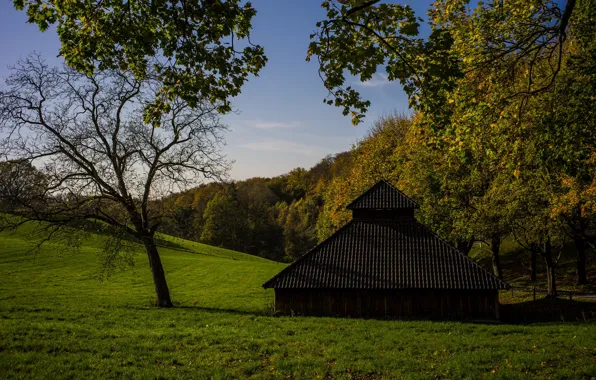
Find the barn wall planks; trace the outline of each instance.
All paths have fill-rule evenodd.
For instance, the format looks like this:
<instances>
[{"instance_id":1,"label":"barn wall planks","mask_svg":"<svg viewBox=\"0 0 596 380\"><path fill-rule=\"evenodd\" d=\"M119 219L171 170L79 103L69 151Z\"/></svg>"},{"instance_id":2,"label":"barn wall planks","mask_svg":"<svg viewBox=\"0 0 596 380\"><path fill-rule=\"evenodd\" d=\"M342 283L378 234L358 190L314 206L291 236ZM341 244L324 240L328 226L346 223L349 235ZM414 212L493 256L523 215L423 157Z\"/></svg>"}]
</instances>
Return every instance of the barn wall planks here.
<instances>
[{"instance_id":1,"label":"barn wall planks","mask_svg":"<svg viewBox=\"0 0 596 380\"><path fill-rule=\"evenodd\" d=\"M382 291L374 290L335 290L313 289L275 289L275 309L282 314L355 317L390 318L463 319L485 318L498 319L498 291L457 291L435 290L386 290Z\"/></svg>"}]
</instances>

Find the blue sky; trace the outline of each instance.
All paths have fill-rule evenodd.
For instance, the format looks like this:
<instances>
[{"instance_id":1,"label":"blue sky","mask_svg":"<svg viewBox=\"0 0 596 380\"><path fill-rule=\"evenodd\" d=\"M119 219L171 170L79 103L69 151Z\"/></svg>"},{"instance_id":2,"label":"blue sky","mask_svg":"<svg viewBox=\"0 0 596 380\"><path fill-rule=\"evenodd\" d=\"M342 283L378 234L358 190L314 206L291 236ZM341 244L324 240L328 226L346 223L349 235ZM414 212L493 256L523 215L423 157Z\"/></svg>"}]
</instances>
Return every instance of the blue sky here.
<instances>
[{"instance_id":1,"label":"blue sky","mask_svg":"<svg viewBox=\"0 0 596 380\"><path fill-rule=\"evenodd\" d=\"M314 31L316 22L322 20L325 15L319 0L252 0L253 6L259 11L253 22L252 41L263 46L269 61L258 77L253 78L243 87L242 94L233 99L233 105L240 113L227 115L223 119L230 129L226 136L225 152L228 158L235 161L230 176L237 180L258 176L269 177L285 173L296 167L310 168L326 155L347 150L364 135L377 117L394 111L408 112L407 98L398 83L389 83L380 74L366 84L355 83L365 98L371 100L372 106L364 123L356 127L352 126L349 117L342 116L341 109L323 104L326 92L318 75L316 60L308 63L305 59L310 34ZM61 62L56 56L59 48L58 38L52 30L42 34L34 25L27 24L25 14L12 8L12 0L0 1L0 77L4 77L9 73L7 67L33 51L37 51L50 61ZM419 1L401 1L414 7L418 15L423 18L430 0Z\"/></svg>"}]
</instances>

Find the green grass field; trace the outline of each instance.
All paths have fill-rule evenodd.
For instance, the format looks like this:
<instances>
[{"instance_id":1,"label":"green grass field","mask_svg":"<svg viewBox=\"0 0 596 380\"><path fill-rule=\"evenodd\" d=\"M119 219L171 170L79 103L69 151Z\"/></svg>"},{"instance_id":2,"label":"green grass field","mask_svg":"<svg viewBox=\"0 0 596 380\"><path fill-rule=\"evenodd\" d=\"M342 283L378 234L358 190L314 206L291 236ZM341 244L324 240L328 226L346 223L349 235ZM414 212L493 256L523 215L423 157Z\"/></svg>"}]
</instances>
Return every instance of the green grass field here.
<instances>
[{"instance_id":1,"label":"green grass field","mask_svg":"<svg viewBox=\"0 0 596 380\"><path fill-rule=\"evenodd\" d=\"M55 246L47 245L37 254L26 253L37 240L21 230L15 234L0 233L0 378L129 378L152 379L192 378L465 378L590 378L596 376L596 326L592 323L558 323L527 325L497 325L450 322L396 321L296 317L276 317L267 315L274 295L260 287L263 282L282 269L284 265L240 253L167 237L163 238L167 246L161 252L175 308L162 310L151 306L153 298L152 282L146 258L139 253L136 266L102 282L98 278L101 235L87 239L81 251L59 253Z\"/></svg>"}]
</instances>

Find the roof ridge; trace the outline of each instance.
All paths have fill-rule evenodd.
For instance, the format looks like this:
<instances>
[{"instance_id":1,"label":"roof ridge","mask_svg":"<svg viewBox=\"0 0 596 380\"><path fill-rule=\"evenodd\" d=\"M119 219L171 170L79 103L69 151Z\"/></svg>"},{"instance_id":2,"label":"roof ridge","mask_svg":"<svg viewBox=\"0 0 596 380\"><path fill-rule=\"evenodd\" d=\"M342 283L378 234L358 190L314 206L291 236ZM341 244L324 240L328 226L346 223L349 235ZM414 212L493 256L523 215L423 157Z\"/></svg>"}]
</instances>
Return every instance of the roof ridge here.
<instances>
[{"instance_id":1,"label":"roof ridge","mask_svg":"<svg viewBox=\"0 0 596 380\"><path fill-rule=\"evenodd\" d=\"M346 207L348 209L354 209L357 204L358 203L365 199L379 189L383 185L388 186L392 191L396 192L398 197L403 198L403 202L410 205L405 207L397 206L399 207L357 207L362 209L371 208L373 209L376 208L398 209L403 208L418 208L419 204L414 200L401 191L392 184L387 180L383 178L377 182L357 197L350 202ZM377 199L372 201L379 201Z\"/></svg>"}]
</instances>

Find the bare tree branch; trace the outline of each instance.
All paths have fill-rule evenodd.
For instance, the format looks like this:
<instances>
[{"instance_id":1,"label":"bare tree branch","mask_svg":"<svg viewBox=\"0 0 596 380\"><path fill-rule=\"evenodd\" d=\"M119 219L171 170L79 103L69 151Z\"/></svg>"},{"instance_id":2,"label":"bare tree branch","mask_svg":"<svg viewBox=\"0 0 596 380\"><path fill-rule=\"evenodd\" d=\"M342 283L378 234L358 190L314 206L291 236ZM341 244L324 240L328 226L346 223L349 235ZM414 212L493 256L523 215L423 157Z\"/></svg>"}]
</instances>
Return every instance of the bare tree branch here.
<instances>
[{"instance_id":1,"label":"bare tree branch","mask_svg":"<svg viewBox=\"0 0 596 380\"><path fill-rule=\"evenodd\" d=\"M147 249L159 299L160 289L168 291L153 237L166 214L155 200L166 195L174 188L180 191L199 184L205 178L225 179L228 163L219 151L223 141L222 134L227 128L220 123L216 104L201 102L193 107L179 99L170 100L171 110L162 113L158 128L144 123L143 109L153 101L160 87L150 76L141 81L126 73L111 71L99 71L90 76L76 72L66 67L51 68L37 55L33 55L15 65L6 83L6 90L0 92L0 154L6 161L0 163L0 172L5 172L10 181L0 178L0 212L9 212L14 215L0 218L0 229L17 228L28 221L43 222L62 228L84 229L85 221L100 221L122 232L116 236L129 236L143 243ZM105 245L110 249L121 249L125 246L115 241ZM170 305L169 292L162 302ZM111 265L116 256L108 254Z\"/></svg>"}]
</instances>

